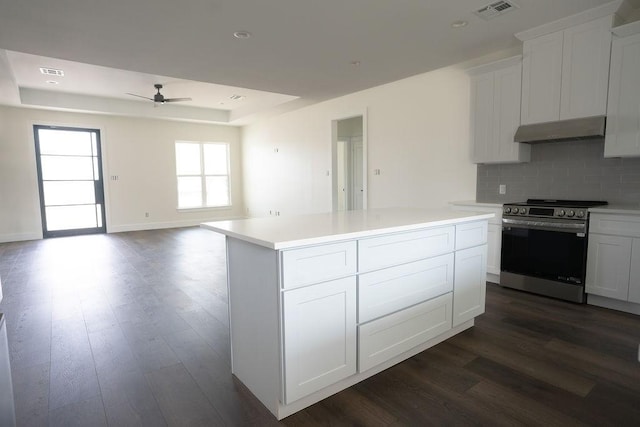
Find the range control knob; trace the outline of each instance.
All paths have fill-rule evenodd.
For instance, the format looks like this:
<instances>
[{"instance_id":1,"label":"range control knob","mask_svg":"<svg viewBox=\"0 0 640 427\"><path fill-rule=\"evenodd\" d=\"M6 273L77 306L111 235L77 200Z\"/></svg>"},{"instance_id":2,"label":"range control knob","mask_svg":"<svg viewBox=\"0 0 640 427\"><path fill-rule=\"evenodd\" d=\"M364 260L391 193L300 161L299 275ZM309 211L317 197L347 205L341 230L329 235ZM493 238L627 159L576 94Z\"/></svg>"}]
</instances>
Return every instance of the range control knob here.
<instances>
[{"instance_id":1,"label":"range control knob","mask_svg":"<svg viewBox=\"0 0 640 427\"><path fill-rule=\"evenodd\" d=\"M522 215L526 214L526 208L521 208L520 210L520 214Z\"/></svg>"},{"instance_id":2,"label":"range control knob","mask_svg":"<svg viewBox=\"0 0 640 427\"><path fill-rule=\"evenodd\" d=\"M558 213L558 216L562 217L566 215L564 214L567 213L563 210L560 210Z\"/></svg>"},{"instance_id":3,"label":"range control knob","mask_svg":"<svg viewBox=\"0 0 640 427\"><path fill-rule=\"evenodd\" d=\"M519 211L520 210L516 207L515 206L512 210L513 215L514 214L517 214Z\"/></svg>"},{"instance_id":4,"label":"range control knob","mask_svg":"<svg viewBox=\"0 0 640 427\"><path fill-rule=\"evenodd\" d=\"M568 217L573 217L575 216L575 212L572 210L570 210L567 214Z\"/></svg>"},{"instance_id":5,"label":"range control knob","mask_svg":"<svg viewBox=\"0 0 640 427\"><path fill-rule=\"evenodd\" d=\"M584 211L578 211L577 213L577 217L579 218L583 218L585 215Z\"/></svg>"},{"instance_id":6,"label":"range control knob","mask_svg":"<svg viewBox=\"0 0 640 427\"><path fill-rule=\"evenodd\" d=\"M508 213L507 214L511 213L511 208L509 207L505 207L504 209L504 213Z\"/></svg>"}]
</instances>

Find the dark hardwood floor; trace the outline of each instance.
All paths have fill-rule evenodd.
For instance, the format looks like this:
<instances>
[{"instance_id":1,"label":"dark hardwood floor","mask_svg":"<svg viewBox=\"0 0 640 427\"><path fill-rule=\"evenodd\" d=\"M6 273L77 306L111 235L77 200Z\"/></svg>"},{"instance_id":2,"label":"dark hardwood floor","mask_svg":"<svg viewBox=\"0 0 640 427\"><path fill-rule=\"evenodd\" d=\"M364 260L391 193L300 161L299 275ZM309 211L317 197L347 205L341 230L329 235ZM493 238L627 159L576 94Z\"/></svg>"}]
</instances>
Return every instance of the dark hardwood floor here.
<instances>
[{"instance_id":1,"label":"dark hardwood floor","mask_svg":"<svg viewBox=\"0 0 640 427\"><path fill-rule=\"evenodd\" d=\"M576 305L488 285L486 313L476 320L476 326L412 358L279 422L230 374L224 240L221 236L196 227L0 244L0 270L5 296L0 308L7 316L10 351L19 426L111 426L326 425L401 426L434 425L555 425L640 426L640 364L638 360L640 317L585 305Z\"/></svg>"}]
</instances>

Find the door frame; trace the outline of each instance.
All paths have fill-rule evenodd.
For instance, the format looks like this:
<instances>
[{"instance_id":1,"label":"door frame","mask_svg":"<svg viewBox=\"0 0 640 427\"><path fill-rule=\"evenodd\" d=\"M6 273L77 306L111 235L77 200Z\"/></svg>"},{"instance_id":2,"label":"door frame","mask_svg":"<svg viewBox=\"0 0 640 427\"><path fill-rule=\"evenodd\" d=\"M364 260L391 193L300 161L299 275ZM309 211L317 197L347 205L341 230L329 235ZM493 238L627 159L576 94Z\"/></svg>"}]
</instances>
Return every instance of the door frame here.
<instances>
[{"instance_id":1,"label":"door frame","mask_svg":"<svg viewBox=\"0 0 640 427\"><path fill-rule=\"evenodd\" d=\"M93 127L62 125L31 124L33 132L38 185L42 232L43 238L47 238L107 233L106 201L107 197L103 164L103 154L101 136L101 129ZM95 132L96 136L97 164L101 185L100 191L102 195L101 211L102 219L102 226L93 228L64 230L48 231L46 225L46 213L44 199L44 194L40 156L41 156L38 129L46 129L76 131Z\"/></svg>"},{"instance_id":2,"label":"door frame","mask_svg":"<svg viewBox=\"0 0 640 427\"><path fill-rule=\"evenodd\" d=\"M363 190L362 209L365 210L368 208L368 132L367 108L331 120L331 195L332 211L338 211L337 178L338 176L337 170L338 166L337 157L338 131L338 121L351 119L357 117L362 117L362 186Z\"/></svg>"}]
</instances>

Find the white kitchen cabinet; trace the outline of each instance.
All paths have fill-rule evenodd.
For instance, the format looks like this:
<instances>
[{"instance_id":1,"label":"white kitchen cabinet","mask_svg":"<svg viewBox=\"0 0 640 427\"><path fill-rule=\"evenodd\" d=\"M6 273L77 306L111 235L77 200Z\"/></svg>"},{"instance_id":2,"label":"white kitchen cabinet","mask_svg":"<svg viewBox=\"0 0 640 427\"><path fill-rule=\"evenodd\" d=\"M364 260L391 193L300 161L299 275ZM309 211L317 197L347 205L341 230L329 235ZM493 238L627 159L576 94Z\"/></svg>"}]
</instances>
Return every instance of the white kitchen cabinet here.
<instances>
[{"instance_id":1,"label":"white kitchen cabinet","mask_svg":"<svg viewBox=\"0 0 640 427\"><path fill-rule=\"evenodd\" d=\"M471 116L472 158L474 163L504 163L527 162L530 158L530 145L514 143L514 135L520 123L521 63L521 56L504 60L474 68L469 70L471 87Z\"/></svg>"},{"instance_id":2,"label":"white kitchen cabinet","mask_svg":"<svg viewBox=\"0 0 640 427\"><path fill-rule=\"evenodd\" d=\"M626 301L628 299L630 271L632 238L625 237L595 234L591 233L589 237L586 289L587 293Z\"/></svg>"},{"instance_id":3,"label":"white kitchen cabinet","mask_svg":"<svg viewBox=\"0 0 640 427\"><path fill-rule=\"evenodd\" d=\"M640 304L640 215L631 215L592 213L590 217L589 245L588 249L587 262L586 293L630 303Z\"/></svg>"},{"instance_id":4,"label":"white kitchen cabinet","mask_svg":"<svg viewBox=\"0 0 640 427\"><path fill-rule=\"evenodd\" d=\"M614 16L606 16L579 25L524 41L523 46L522 96L521 119L522 124L538 123L601 115L606 114L609 73L609 61L611 49L611 28Z\"/></svg>"},{"instance_id":5,"label":"white kitchen cabinet","mask_svg":"<svg viewBox=\"0 0 640 427\"><path fill-rule=\"evenodd\" d=\"M475 251L477 247L486 247L486 223L490 215L476 212L465 213L448 210L384 209L323 214L286 218L253 219L207 223L202 226L226 235L232 372L279 420L376 374L473 326L473 314L483 312L477 306L479 291L463 292L474 286L485 285L484 280L470 280L472 268L477 268L476 278L485 276L487 260L474 262L463 256L456 279L455 252ZM456 280L461 301L459 309L475 305L465 310L468 319L452 326ZM480 245L457 251L456 240L460 247ZM455 238L459 228L461 239Z\"/></svg>"},{"instance_id":6,"label":"white kitchen cabinet","mask_svg":"<svg viewBox=\"0 0 640 427\"><path fill-rule=\"evenodd\" d=\"M453 326L456 326L473 318L483 313L485 309L486 287L487 249L487 244L455 252L454 290L453 295L454 300L453 307Z\"/></svg>"},{"instance_id":7,"label":"white kitchen cabinet","mask_svg":"<svg viewBox=\"0 0 640 427\"><path fill-rule=\"evenodd\" d=\"M356 373L356 281L355 276L283 292L283 310L285 385L285 403L290 403Z\"/></svg>"},{"instance_id":8,"label":"white kitchen cabinet","mask_svg":"<svg viewBox=\"0 0 640 427\"><path fill-rule=\"evenodd\" d=\"M629 290L628 301L634 303L640 304L640 238L634 238L632 243L631 260L631 265L629 286Z\"/></svg>"},{"instance_id":9,"label":"white kitchen cabinet","mask_svg":"<svg viewBox=\"0 0 640 427\"><path fill-rule=\"evenodd\" d=\"M487 274L495 275L499 276L500 272L501 258L502 224L497 223L488 223L487 244Z\"/></svg>"},{"instance_id":10,"label":"white kitchen cabinet","mask_svg":"<svg viewBox=\"0 0 640 427\"><path fill-rule=\"evenodd\" d=\"M502 204L494 204L478 203L471 201L466 202L462 201L452 203L455 209L460 210L494 213L495 216L488 221L487 240L487 281L495 283L499 283L499 278L501 267L501 253L502 231Z\"/></svg>"},{"instance_id":11,"label":"white kitchen cabinet","mask_svg":"<svg viewBox=\"0 0 640 427\"><path fill-rule=\"evenodd\" d=\"M612 45L606 132L604 148L604 157L640 156L640 21L616 28L613 32L621 35L614 38Z\"/></svg>"},{"instance_id":12,"label":"white kitchen cabinet","mask_svg":"<svg viewBox=\"0 0 640 427\"><path fill-rule=\"evenodd\" d=\"M560 108L563 36L563 32L557 32L523 42L521 117L521 124L527 124L559 120Z\"/></svg>"}]
</instances>

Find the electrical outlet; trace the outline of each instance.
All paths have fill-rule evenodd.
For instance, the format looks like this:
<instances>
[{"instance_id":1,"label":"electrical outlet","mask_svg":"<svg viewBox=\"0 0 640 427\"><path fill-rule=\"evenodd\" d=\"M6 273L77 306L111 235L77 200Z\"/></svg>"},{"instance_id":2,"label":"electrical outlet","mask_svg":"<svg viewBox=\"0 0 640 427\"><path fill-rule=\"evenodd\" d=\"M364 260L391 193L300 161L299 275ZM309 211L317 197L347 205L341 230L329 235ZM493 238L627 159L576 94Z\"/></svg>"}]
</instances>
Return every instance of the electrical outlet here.
<instances>
[{"instance_id":1,"label":"electrical outlet","mask_svg":"<svg viewBox=\"0 0 640 427\"><path fill-rule=\"evenodd\" d=\"M500 184L499 187L499 194L503 195L506 194L506 185L504 184Z\"/></svg>"},{"instance_id":2,"label":"electrical outlet","mask_svg":"<svg viewBox=\"0 0 640 427\"><path fill-rule=\"evenodd\" d=\"M381 175L381 170L379 169L374 169L374 175Z\"/></svg>"},{"instance_id":3,"label":"electrical outlet","mask_svg":"<svg viewBox=\"0 0 640 427\"><path fill-rule=\"evenodd\" d=\"M147 219L150 215L149 212L145 212L145 216Z\"/></svg>"}]
</instances>

